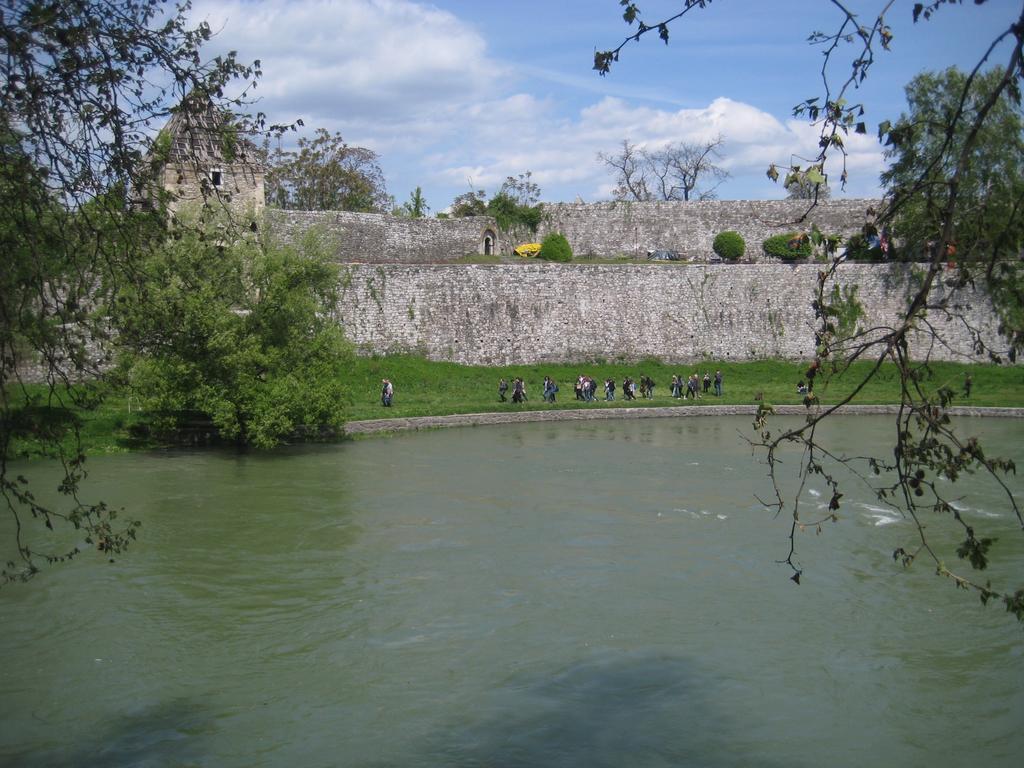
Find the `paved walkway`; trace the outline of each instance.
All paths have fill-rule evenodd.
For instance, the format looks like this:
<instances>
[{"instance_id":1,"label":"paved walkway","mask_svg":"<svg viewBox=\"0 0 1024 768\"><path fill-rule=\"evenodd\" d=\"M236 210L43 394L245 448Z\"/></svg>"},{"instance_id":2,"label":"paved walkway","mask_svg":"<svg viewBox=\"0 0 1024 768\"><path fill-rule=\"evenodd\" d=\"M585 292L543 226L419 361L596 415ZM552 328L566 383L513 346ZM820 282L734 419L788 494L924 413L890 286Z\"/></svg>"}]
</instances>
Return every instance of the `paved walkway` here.
<instances>
[{"instance_id":1,"label":"paved walkway","mask_svg":"<svg viewBox=\"0 0 1024 768\"><path fill-rule=\"evenodd\" d=\"M690 405L665 407L582 408L570 410L513 411L435 416L380 419L348 422L345 426L345 434L352 435L408 431L447 427L553 421L593 421L611 419L663 418L680 418L718 416L753 416L758 406L748 405ZM1024 408L990 408L957 406L948 409L949 415L1024 418ZM849 415L888 415L897 413L898 407L893 405L850 405L838 412ZM783 415L803 415L807 410L801 405L774 406L775 413Z\"/></svg>"}]
</instances>

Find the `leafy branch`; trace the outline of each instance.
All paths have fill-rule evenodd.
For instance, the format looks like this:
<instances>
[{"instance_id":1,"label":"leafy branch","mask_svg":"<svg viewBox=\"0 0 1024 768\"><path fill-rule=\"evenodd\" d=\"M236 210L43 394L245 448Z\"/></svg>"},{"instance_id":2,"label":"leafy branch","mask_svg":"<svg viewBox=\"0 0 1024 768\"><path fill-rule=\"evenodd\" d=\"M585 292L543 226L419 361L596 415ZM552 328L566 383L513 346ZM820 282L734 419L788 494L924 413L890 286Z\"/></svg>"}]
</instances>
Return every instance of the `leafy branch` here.
<instances>
[{"instance_id":1,"label":"leafy branch","mask_svg":"<svg viewBox=\"0 0 1024 768\"><path fill-rule=\"evenodd\" d=\"M765 454L775 495L765 506L791 516L788 551L784 560L798 584L803 572L797 561L796 534L835 519L843 500L837 468L849 469L865 483L884 474L886 482L871 486L878 500L905 513L916 524L917 546L896 548L893 558L908 566L923 554L931 558L937 573L951 579L957 587L975 591L984 604L997 598L1024 623L1024 589L1004 590L949 568L930 543L922 517L926 511L944 515L957 525L963 538L956 555L977 572L985 569L996 540L967 523L943 488L966 473L982 472L997 484L1024 530L1020 508L1004 477L1017 469L1011 460L989 457L977 440L958 437L947 412L957 393L945 386L932 394L925 388L932 352L947 343L929 317L929 311L958 321L970 332L974 355L1001 362L1002 356L952 301L956 291L973 285L976 264L982 265L988 291L1004 319L1000 332L1010 340L1010 359L1024 346L1024 325L1019 308L1024 300L1024 286L1013 258L1019 255L1018 226L1024 205L1024 189L1013 191L997 236L986 242L987 254L965 244L973 258L960 260L958 277L946 282L950 292L940 297L937 290L948 261L957 255L958 226L966 226L962 188L970 182L985 131L1003 104L1020 105L1024 38L1024 8L1019 16L989 44L956 94L955 108L938 114L940 141L921 160L913 154L907 175L894 180L885 207L864 231L874 233L904 221L908 211L924 210L932 244L900 316L892 324L861 327L855 290L839 287L839 267L846 261L835 239L812 233L815 246L825 251L830 264L819 273L814 301L816 356L807 371L806 419L802 425L775 432L769 426L772 408L762 405L755 418L753 446ZM887 0L871 22L863 25L845 1L828 0L841 15L834 32L813 32L807 41L824 49L821 70L822 94L801 101L792 111L819 127L818 155L804 168L789 164L785 183L826 183L825 162L836 151L842 158L841 186L848 180L846 141L850 134L866 134L865 107L850 98L870 74L878 50L892 50L893 34L885 19L895 0ZM900 406L896 417L892 459L842 456L827 449L817 434L818 425L854 401L887 360L895 365L900 381ZM594 68L604 76L626 46L656 28L667 43L667 26L703 3L686 2L680 12L654 25L643 24L616 49L595 53ZM822 406L820 396L831 377L848 373L853 360L872 358L871 368L838 403ZM822 477L832 492L826 516L808 521L801 518L800 493L812 476ZM878 134L894 154L912 147L921 127L903 122L881 124ZM792 499L783 492L781 449L795 445L801 448L798 491ZM972 102L985 64L1005 43L1010 43L1009 58L993 82ZM953 0L937 0L912 6L913 21L927 20ZM834 84L829 76L835 61L852 48L845 76ZM911 357L911 341L923 335L931 341L920 360ZM635 3L623 2L626 23L636 24L640 13ZM1007 123L1015 141L1021 132L1019 115ZM783 175L773 163L766 174L775 182ZM817 205L817 195L811 199L803 218ZM911 249L906 255L915 260L921 253ZM1020 158L1019 150L1010 150L1010 158ZM972 211L975 221L989 222Z\"/></svg>"}]
</instances>

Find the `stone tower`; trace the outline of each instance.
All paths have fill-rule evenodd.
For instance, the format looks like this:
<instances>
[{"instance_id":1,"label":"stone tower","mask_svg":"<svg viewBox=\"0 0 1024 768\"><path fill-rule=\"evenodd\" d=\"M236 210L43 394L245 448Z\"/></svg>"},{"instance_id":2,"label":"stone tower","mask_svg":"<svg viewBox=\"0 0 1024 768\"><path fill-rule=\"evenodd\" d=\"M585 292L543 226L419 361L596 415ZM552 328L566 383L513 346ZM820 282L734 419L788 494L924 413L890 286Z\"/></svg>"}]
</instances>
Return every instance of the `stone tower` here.
<instances>
[{"instance_id":1,"label":"stone tower","mask_svg":"<svg viewBox=\"0 0 1024 768\"><path fill-rule=\"evenodd\" d=\"M255 145L243 134L234 116L204 100L196 107L196 99L186 101L176 109L170 120L158 135L149 158L154 167L156 186L169 194L168 209L173 213L192 206L213 205L225 206L233 215L256 219L265 207L264 180L264 167Z\"/></svg>"}]
</instances>

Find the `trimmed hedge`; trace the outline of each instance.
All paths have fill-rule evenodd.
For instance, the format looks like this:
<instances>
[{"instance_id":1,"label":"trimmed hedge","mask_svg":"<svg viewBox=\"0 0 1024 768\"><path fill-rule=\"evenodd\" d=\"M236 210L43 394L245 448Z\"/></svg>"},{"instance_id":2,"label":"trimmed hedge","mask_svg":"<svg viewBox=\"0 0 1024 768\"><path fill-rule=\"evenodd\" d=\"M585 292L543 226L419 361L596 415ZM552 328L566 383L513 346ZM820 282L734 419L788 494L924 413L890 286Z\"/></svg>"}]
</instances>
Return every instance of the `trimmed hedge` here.
<instances>
[{"instance_id":1,"label":"trimmed hedge","mask_svg":"<svg viewBox=\"0 0 1024 768\"><path fill-rule=\"evenodd\" d=\"M764 251L767 255L787 261L805 260L810 258L813 252L813 247L809 237L805 234L799 233L786 233L767 238L763 244Z\"/></svg>"},{"instance_id":2,"label":"trimmed hedge","mask_svg":"<svg viewBox=\"0 0 1024 768\"><path fill-rule=\"evenodd\" d=\"M714 252L724 260L733 261L737 261L743 256L745 249L745 242L741 235L734 231L725 231L718 234L714 239L712 247Z\"/></svg>"},{"instance_id":3,"label":"trimmed hedge","mask_svg":"<svg viewBox=\"0 0 1024 768\"><path fill-rule=\"evenodd\" d=\"M573 256L571 248L566 238L561 233L551 233L544 238L542 242L538 258L545 260L559 262L567 262L571 261Z\"/></svg>"}]
</instances>

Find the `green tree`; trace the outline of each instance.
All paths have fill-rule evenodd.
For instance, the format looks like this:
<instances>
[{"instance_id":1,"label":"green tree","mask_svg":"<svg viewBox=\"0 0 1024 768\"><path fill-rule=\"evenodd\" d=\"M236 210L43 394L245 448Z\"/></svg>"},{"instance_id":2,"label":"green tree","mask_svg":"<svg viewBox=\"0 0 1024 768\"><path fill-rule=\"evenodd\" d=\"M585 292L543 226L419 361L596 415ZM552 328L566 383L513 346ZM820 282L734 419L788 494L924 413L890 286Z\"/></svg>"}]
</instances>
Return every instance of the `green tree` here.
<instances>
[{"instance_id":1,"label":"green tree","mask_svg":"<svg viewBox=\"0 0 1024 768\"><path fill-rule=\"evenodd\" d=\"M1000 131L1002 108L1011 104L1019 110L1024 72L1024 10L1019 6L962 82L939 82L911 89L922 98L918 113L894 125L885 121L878 127L899 172L891 176L885 205L864 228L873 235L902 222L912 242L927 238L938 246L924 249L923 262L900 316L883 327L859 330L855 285L836 290L844 257L837 249L838 239L812 230L808 240L831 257L831 265L819 271L815 292L808 297L816 317L817 350L805 376L821 390L831 377L846 372L853 360L870 359L875 362L862 387L890 360L898 372L901 395L893 445L872 457L853 459L823 442L817 426L856 398L857 390L827 408L808 395L806 420L798 426L773 428L770 405L762 404L755 419L753 444L765 453L775 491L769 506L788 513L788 548L784 560L798 585L803 572L797 555L801 532L820 530L820 523L835 519L842 504L839 476L850 469L875 488L879 502L900 508L916 525L916 541L895 548L893 558L907 566L922 556L956 586L976 593L984 604L996 598L1024 622L1024 586L1011 591L948 564L954 555L975 571L984 570L996 543L979 530L985 522L961 515L951 495L955 480L965 472L985 472L1005 495L1007 505L1024 529L1024 516L1002 477L1016 470L1012 461L986 455L977 441L959 436L947 414L958 393L945 386L932 396L920 384L931 375L930 352L945 342L935 335L920 359L910 356L912 335L931 328L928 313L940 312L971 327L958 291L975 282L980 271L1001 316L1011 358L1024 348L1024 290L1017 259L1024 200L1005 169L997 179L985 169L1000 167L988 148L1013 149L1009 164L1019 163L1019 123L1010 123L1008 135L985 141L989 125ZM846 136L867 133L866 105L851 100L881 52L894 50L895 41L885 16L894 3L880 1L876 17L855 13L847 3L832 1L837 20L833 30L811 32L808 41L823 48L822 93L794 105L794 116L809 119L819 131L819 153L807 167L769 163L767 177L787 183L800 175L815 184L826 183L825 162L839 155L841 188L848 181ZM593 69L606 76L625 48L653 34L668 44L672 25L692 21L712 0L678 0L675 13L649 24L636 2L619 0L630 32L616 48L595 52ZM826 512L818 520L800 516L799 494L808 478L823 478L832 491ZM780 450L795 443L802 448L795 494L781 479ZM908 9L914 23L956 10L960 0L917 2ZM933 548L928 531L946 523L963 538L956 550L945 554ZM954 278L945 278L951 248L971 254ZM975 354L1001 360L1003 352L975 333ZM992 76L981 73L998 54L1005 62ZM821 196L817 196L794 225L802 222ZM1006 218L990 231L997 209Z\"/></svg>"},{"instance_id":2,"label":"green tree","mask_svg":"<svg viewBox=\"0 0 1024 768\"><path fill-rule=\"evenodd\" d=\"M498 191L487 204L486 213L494 217L499 227L506 231L517 229L524 229L534 234L537 230L543 217L543 208L539 201L541 191L539 185L532 181L532 173L527 171L515 177L508 176Z\"/></svg>"},{"instance_id":3,"label":"green tree","mask_svg":"<svg viewBox=\"0 0 1024 768\"><path fill-rule=\"evenodd\" d=\"M250 237L220 243L213 228L187 226L176 228L171 239L141 262L131 280L123 280L109 312L120 332L121 359L118 367L162 436L171 438L197 419L222 440L266 448L296 437L312 438L338 430L344 422L347 396L341 384L344 367L351 362L351 351L331 313L337 299L338 269L325 258L284 248L268 248Z\"/></svg>"},{"instance_id":4,"label":"green tree","mask_svg":"<svg viewBox=\"0 0 1024 768\"><path fill-rule=\"evenodd\" d=\"M765 239L762 245L763 250L766 255L788 261L806 260L811 257L813 250L810 238L802 233L791 232L772 236Z\"/></svg>"},{"instance_id":5,"label":"green tree","mask_svg":"<svg viewBox=\"0 0 1024 768\"><path fill-rule=\"evenodd\" d=\"M527 171L516 176L508 176L499 189L496 196L504 196L511 200L519 206L528 207L537 205L539 201L541 192L539 185L532 180L532 171Z\"/></svg>"},{"instance_id":6,"label":"green tree","mask_svg":"<svg viewBox=\"0 0 1024 768\"><path fill-rule=\"evenodd\" d=\"M954 179L956 184L950 227L957 261L989 262L1018 257L1024 247L1024 216L1014 215L1024 201L1024 120L1020 114L1019 95L1006 88L993 100L993 93L1005 79L1006 72L998 67L971 77L954 67L940 73L924 72L915 77L906 89L909 112L888 128L886 155L891 165L880 177L890 196L893 213L890 219L906 258L912 260L929 259L931 249L944 248L943 232ZM957 175L956 164L981 109L989 109L972 139L973 147L969 164ZM950 131L951 120L959 112L961 116Z\"/></svg>"},{"instance_id":7,"label":"green tree","mask_svg":"<svg viewBox=\"0 0 1024 768\"><path fill-rule=\"evenodd\" d=\"M69 408L97 404L100 391L88 383L96 380L108 355L107 323L91 309L104 302L160 237L163 199L153 191L154 165L143 161L153 147L153 135L174 107L187 118L197 107L215 103L229 110L241 106L247 97L225 98L228 84L259 77L259 64L242 65L233 53L204 61L201 48L213 35L208 24L189 25L189 3L169 4L162 0L98 0L67 2L24 0L5 4L0 16L0 247L4 262L0 286L0 491L16 532L0 581L30 578L42 564L73 557L78 551L57 545L49 532L62 524L84 531L84 538L107 556L124 550L136 531L132 521L118 522L103 502L85 502L80 492L85 460L76 439L76 423ZM9 463L15 441L26 436L63 462L62 502L43 505L20 478L11 475ZM152 212L138 212L129 202L142 197L155 206ZM244 130L263 127L260 116L241 125ZM28 383L38 377L46 391L40 395Z\"/></svg>"},{"instance_id":8,"label":"green tree","mask_svg":"<svg viewBox=\"0 0 1024 768\"><path fill-rule=\"evenodd\" d=\"M417 186L414 191L410 193L410 198L398 211L399 215L407 216L411 218L422 218L429 212L430 208L423 196L421 187Z\"/></svg>"},{"instance_id":9,"label":"green tree","mask_svg":"<svg viewBox=\"0 0 1024 768\"><path fill-rule=\"evenodd\" d=\"M451 217L466 217L487 215L487 197L484 190L471 190L456 197L453 202L451 208Z\"/></svg>"},{"instance_id":10,"label":"green tree","mask_svg":"<svg viewBox=\"0 0 1024 768\"><path fill-rule=\"evenodd\" d=\"M456 197L451 208L451 217L462 217L488 215L494 218L500 228L506 231L520 229L535 233L540 224L543 214L543 208L539 201L541 189L532 179L532 172L527 171L516 176L508 176L493 197L488 201L485 190L471 190Z\"/></svg>"},{"instance_id":11,"label":"green tree","mask_svg":"<svg viewBox=\"0 0 1024 768\"><path fill-rule=\"evenodd\" d=\"M266 150L266 186L268 202L280 208L296 210L339 210L359 212L390 212L394 203L386 191L386 185L377 154L367 148L349 146L339 133L331 134L323 128L317 129L312 139L299 138L297 151Z\"/></svg>"}]
</instances>

